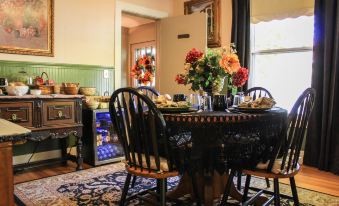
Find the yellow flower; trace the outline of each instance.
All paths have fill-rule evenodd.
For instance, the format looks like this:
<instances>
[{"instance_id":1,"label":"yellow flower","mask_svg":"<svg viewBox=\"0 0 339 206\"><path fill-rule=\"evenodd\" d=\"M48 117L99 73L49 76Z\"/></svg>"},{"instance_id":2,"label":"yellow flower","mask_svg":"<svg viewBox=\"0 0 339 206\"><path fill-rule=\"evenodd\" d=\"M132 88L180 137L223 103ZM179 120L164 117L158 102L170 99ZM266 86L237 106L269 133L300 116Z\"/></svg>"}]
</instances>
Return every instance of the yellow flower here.
<instances>
[{"instance_id":1,"label":"yellow flower","mask_svg":"<svg viewBox=\"0 0 339 206\"><path fill-rule=\"evenodd\" d=\"M241 67L240 64L238 57L235 53L232 53L228 54L224 54L222 57L222 58L219 63L221 67L225 70L225 72L231 75L234 73L236 73L240 68Z\"/></svg>"}]
</instances>

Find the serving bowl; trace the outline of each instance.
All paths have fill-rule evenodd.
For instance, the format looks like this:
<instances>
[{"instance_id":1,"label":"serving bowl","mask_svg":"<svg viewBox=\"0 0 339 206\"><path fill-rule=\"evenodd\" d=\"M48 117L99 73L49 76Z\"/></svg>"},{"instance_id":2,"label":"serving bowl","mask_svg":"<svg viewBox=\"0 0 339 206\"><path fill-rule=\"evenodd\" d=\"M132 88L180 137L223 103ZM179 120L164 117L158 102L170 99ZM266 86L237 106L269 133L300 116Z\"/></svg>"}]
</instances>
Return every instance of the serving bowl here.
<instances>
[{"instance_id":1,"label":"serving bowl","mask_svg":"<svg viewBox=\"0 0 339 206\"><path fill-rule=\"evenodd\" d=\"M91 96L95 95L96 91L96 88L94 87L80 87L80 93L86 96Z\"/></svg>"},{"instance_id":2,"label":"serving bowl","mask_svg":"<svg viewBox=\"0 0 339 206\"><path fill-rule=\"evenodd\" d=\"M31 89L30 92L30 94L35 95L41 95L42 91L43 90L37 89Z\"/></svg>"},{"instance_id":3,"label":"serving bowl","mask_svg":"<svg viewBox=\"0 0 339 206\"><path fill-rule=\"evenodd\" d=\"M15 96L22 96L26 94L27 94L27 93L29 89L29 87L27 86L6 86L5 88L8 94L8 95Z\"/></svg>"},{"instance_id":4,"label":"serving bowl","mask_svg":"<svg viewBox=\"0 0 339 206\"><path fill-rule=\"evenodd\" d=\"M89 102L85 102L86 107L90 109L97 109L99 105L99 102L95 101L87 101Z\"/></svg>"},{"instance_id":5,"label":"serving bowl","mask_svg":"<svg viewBox=\"0 0 339 206\"><path fill-rule=\"evenodd\" d=\"M74 95L78 94L79 88L77 87L71 86L73 87L64 87L64 92L65 94Z\"/></svg>"}]
</instances>

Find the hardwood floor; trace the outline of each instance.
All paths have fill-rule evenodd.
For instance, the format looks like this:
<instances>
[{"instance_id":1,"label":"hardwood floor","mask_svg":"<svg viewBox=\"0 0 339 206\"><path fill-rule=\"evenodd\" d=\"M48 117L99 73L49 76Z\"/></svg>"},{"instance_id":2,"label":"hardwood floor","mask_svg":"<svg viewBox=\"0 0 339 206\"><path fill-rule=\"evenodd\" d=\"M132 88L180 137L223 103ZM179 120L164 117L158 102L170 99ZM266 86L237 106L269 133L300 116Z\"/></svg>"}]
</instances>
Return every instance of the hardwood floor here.
<instances>
[{"instance_id":1,"label":"hardwood floor","mask_svg":"<svg viewBox=\"0 0 339 206\"><path fill-rule=\"evenodd\" d=\"M316 168L306 166L302 166L301 171L295 176L296 186L320 192L332 195L337 196L339 197L339 176L334 175L333 173L321 171ZM280 181L280 182L289 184L289 179L285 179Z\"/></svg>"},{"instance_id":2,"label":"hardwood floor","mask_svg":"<svg viewBox=\"0 0 339 206\"><path fill-rule=\"evenodd\" d=\"M297 186L300 187L320 192L336 196L339 196L339 177L331 173L318 170L318 169L306 166L302 166L300 173L295 177ZM56 166L41 168L17 174L15 174L14 179L15 184L42 178L52 176L63 174L75 171L76 165L70 161L67 166ZM85 169L92 167L87 165L83 165ZM280 181L284 183L288 183L288 179Z\"/></svg>"},{"instance_id":3,"label":"hardwood floor","mask_svg":"<svg viewBox=\"0 0 339 206\"><path fill-rule=\"evenodd\" d=\"M14 184L25 182L29 181L43 178L73 172L75 172L76 165L74 162L68 161L68 165L66 166L58 165L45 167L41 167L36 169L26 171L18 173L14 175ZM91 167L93 167L84 163L84 169L87 169Z\"/></svg>"}]
</instances>

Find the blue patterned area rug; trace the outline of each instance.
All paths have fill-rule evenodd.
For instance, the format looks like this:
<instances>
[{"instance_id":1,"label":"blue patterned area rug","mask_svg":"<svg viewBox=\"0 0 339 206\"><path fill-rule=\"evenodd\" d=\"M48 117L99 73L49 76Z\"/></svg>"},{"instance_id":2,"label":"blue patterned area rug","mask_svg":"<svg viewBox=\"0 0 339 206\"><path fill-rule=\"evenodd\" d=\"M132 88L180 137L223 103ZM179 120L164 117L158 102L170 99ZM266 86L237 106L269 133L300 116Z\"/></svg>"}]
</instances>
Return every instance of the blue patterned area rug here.
<instances>
[{"instance_id":1,"label":"blue patterned area rug","mask_svg":"<svg viewBox=\"0 0 339 206\"><path fill-rule=\"evenodd\" d=\"M126 176L123 163L112 164L80 171L46 178L23 183L15 185L15 194L22 204L18 205L37 206L59 206L63 205L67 206L86 205L117 205L119 200ZM339 206L339 198L329 195L312 191L306 189L298 188L300 202L305 206ZM130 190L130 195L155 186L155 180L144 178L138 178L134 188ZM265 187L265 181L258 178L252 178L251 186L258 187ZM171 188L175 187L179 180L179 176L168 180L168 186ZM280 189L282 193L290 194L290 190L288 185L281 184ZM286 206L293 205L292 201L282 200L282 205ZM132 200L128 205L142 205L136 200ZM182 199L189 201L188 197ZM189 206L191 203L187 202Z\"/></svg>"}]
</instances>

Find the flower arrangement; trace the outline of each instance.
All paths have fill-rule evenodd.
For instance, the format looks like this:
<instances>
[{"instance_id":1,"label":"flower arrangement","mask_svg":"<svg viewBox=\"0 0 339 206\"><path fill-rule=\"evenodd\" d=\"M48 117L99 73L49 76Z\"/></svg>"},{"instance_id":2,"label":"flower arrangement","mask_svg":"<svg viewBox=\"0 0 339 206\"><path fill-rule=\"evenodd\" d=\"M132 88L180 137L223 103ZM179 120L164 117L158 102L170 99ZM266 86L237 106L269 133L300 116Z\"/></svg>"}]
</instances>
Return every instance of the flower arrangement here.
<instances>
[{"instance_id":1,"label":"flower arrangement","mask_svg":"<svg viewBox=\"0 0 339 206\"><path fill-rule=\"evenodd\" d=\"M154 57L152 56L148 56L144 55L144 56L138 58L136 61L135 65L132 67L131 72L131 76L138 81L139 84L147 85L148 83L152 83L154 79L155 66L154 63Z\"/></svg>"},{"instance_id":2,"label":"flower arrangement","mask_svg":"<svg viewBox=\"0 0 339 206\"><path fill-rule=\"evenodd\" d=\"M184 68L185 72L180 74L176 74L175 81L179 84L185 85L190 84L193 91L205 91L209 93L218 94L222 90L223 86L223 82L226 77L231 88L242 87L246 82L248 78L248 70L240 65L239 59L233 46L229 48L213 49L208 49L206 53L204 53L194 48L189 51L186 56Z\"/></svg>"}]
</instances>

